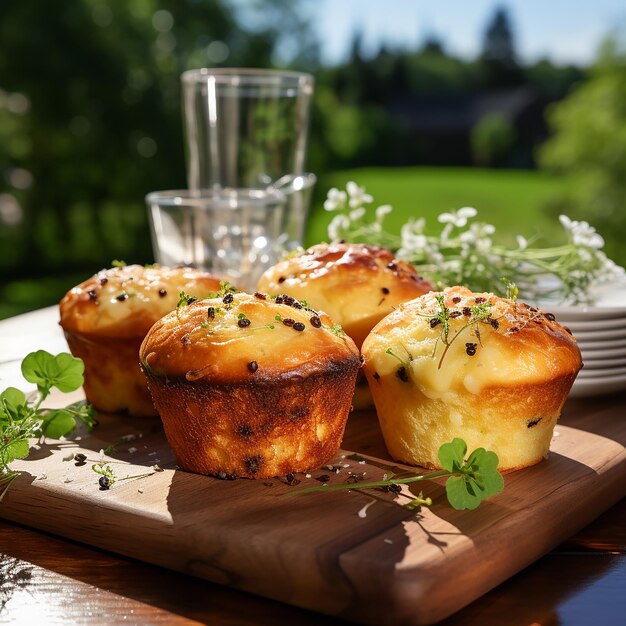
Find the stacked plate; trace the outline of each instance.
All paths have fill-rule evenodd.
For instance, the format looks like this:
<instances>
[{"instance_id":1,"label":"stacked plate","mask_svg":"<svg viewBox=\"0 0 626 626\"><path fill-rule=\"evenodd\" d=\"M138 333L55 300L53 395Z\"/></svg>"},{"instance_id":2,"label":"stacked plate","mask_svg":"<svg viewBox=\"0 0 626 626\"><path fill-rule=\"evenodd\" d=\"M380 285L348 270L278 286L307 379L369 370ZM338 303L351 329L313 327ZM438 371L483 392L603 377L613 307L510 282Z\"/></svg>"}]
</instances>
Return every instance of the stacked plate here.
<instances>
[{"instance_id":1,"label":"stacked plate","mask_svg":"<svg viewBox=\"0 0 626 626\"><path fill-rule=\"evenodd\" d=\"M570 395L576 397L587 397L619 392L626 393L626 284L606 286L599 294L593 306L561 306L545 308L555 314L558 321L571 330L581 350L584 365L575 382Z\"/></svg>"}]
</instances>

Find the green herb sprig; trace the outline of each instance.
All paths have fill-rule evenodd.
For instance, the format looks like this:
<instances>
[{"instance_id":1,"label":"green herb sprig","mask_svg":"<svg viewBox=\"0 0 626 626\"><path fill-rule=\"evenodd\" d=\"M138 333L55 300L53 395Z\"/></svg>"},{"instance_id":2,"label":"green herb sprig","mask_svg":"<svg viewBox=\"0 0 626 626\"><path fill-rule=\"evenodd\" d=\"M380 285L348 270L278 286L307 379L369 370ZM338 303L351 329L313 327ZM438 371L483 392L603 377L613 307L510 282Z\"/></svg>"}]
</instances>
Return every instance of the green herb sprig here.
<instances>
[{"instance_id":1,"label":"green herb sprig","mask_svg":"<svg viewBox=\"0 0 626 626\"><path fill-rule=\"evenodd\" d=\"M165 471L160 466L156 465L151 466L150 471L134 475L128 475L124 477L117 477L113 470L108 463L100 462L92 465L92 469L96 474L100 475L98 482L101 490L107 490L117 482L151 476L156 473Z\"/></svg>"},{"instance_id":2,"label":"green herb sprig","mask_svg":"<svg viewBox=\"0 0 626 626\"><path fill-rule=\"evenodd\" d=\"M434 472L402 478L393 478L379 481L339 484L326 484L291 492L286 495L293 495L324 491L386 487L393 485L409 484L448 477L445 485L447 500L452 507L458 510L466 509L471 510L476 509L482 501L501 492L504 487L503 476L497 471L498 457L494 452L479 448L475 450L466 458L467 446L464 440L455 437L451 442L443 444L439 449L438 456L442 469ZM424 498L421 492L419 496L408 503L407 508L411 510L423 505L428 507L430 498Z\"/></svg>"},{"instance_id":3,"label":"green herb sprig","mask_svg":"<svg viewBox=\"0 0 626 626\"><path fill-rule=\"evenodd\" d=\"M37 385L38 397L30 401L21 390L14 387L7 388L0 395L0 502L19 473L9 467L14 460L27 457L30 449L29 439L43 435L57 439L70 433L77 427L77 421L82 421L90 430L96 425L94 409L81 401L59 409L45 409L40 406L54 387L64 393L72 392L82 386L84 367L83 361L67 353L61 353L55 356L44 350L40 350L26 355L21 365L22 374L26 381Z\"/></svg>"}]
</instances>

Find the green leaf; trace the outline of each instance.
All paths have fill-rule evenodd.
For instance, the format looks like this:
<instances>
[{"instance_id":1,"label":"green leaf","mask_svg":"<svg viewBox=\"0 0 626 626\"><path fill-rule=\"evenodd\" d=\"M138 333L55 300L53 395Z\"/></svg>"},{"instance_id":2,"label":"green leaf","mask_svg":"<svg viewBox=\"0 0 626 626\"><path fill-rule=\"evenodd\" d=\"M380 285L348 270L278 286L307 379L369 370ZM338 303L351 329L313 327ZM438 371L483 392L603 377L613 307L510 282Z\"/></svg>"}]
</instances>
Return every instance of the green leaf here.
<instances>
[{"instance_id":1,"label":"green leaf","mask_svg":"<svg viewBox=\"0 0 626 626\"><path fill-rule=\"evenodd\" d=\"M441 445L438 452L438 457L442 468L450 472L458 473L464 464L464 460L467 449L466 443L461 438L455 438L452 442L446 443Z\"/></svg>"},{"instance_id":2,"label":"green leaf","mask_svg":"<svg viewBox=\"0 0 626 626\"><path fill-rule=\"evenodd\" d=\"M76 411L75 417L79 419L87 426L89 430L93 429L97 424L95 417L96 413L94 408L89 404L85 403L83 400L68 407Z\"/></svg>"},{"instance_id":3,"label":"green leaf","mask_svg":"<svg viewBox=\"0 0 626 626\"><path fill-rule=\"evenodd\" d=\"M1 449L1 460L4 465L7 465L16 459L26 457L29 453L30 446L27 440L17 440L9 443Z\"/></svg>"},{"instance_id":4,"label":"green leaf","mask_svg":"<svg viewBox=\"0 0 626 626\"><path fill-rule=\"evenodd\" d=\"M52 387L56 387L61 391L65 393L78 389L83 383L84 364L81 359L76 358L67 353L61 353L55 356L44 350L40 350L27 355L22 363L22 374L26 380L36 384L41 394L47 395Z\"/></svg>"},{"instance_id":5,"label":"green leaf","mask_svg":"<svg viewBox=\"0 0 626 626\"><path fill-rule=\"evenodd\" d=\"M13 387L9 387L0 394L0 421L19 421L23 418L27 411L27 401L24 393L18 389Z\"/></svg>"},{"instance_id":6,"label":"green leaf","mask_svg":"<svg viewBox=\"0 0 626 626\"><path fill-rule=\"evenodd\" d=\"M76 425L75 419L66 409L60 409L51 411L44 416L44 420L42 424L42 431L45 436L52 438L57 439L70 433L75 429Z\"/></svg>"},{"instance_id":7,"label":"green leaf","mask_svg":"<svg viewBox=\"0 0 626 626\"><path fill-rule=\"evenodd\" d=\"M476 495L468 484L465 476L452 476L446 481L445 485L447 497L449 502L455 509L460 510L467 509L472 510L478 507L482 499L480 495Z\"/></svg>"}]
</instances>

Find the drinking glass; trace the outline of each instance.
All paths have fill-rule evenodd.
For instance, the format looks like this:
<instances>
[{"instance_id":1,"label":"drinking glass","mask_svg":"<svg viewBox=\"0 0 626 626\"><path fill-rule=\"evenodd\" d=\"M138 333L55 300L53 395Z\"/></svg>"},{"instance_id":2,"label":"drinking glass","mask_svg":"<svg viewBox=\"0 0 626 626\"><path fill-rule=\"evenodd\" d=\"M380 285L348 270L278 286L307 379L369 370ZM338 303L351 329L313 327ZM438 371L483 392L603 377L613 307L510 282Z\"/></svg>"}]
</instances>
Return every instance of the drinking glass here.
<instances>
[{"instance_id":1,"label":"drinking glass","mask_svg":"<svg viewBox=\"0 0 626 626\"><path fill-rule=\"evenodd\" d=\"M265 189L235 189L197 192L186 190L155 191L146 196L156 262L171 266L183 264L205 269L210 272L227 280L243 289L254 290L263 271L278 260L284 250L291 247L285 231L286 212L288 208L287 195L279 189L270 187ZM301 177L303 188L306 181L306 176Z\"/></svg>"},{"instance_id":2,"label":"drinking glass","mask_svg":"<svg viewBox=\"0 0 626 626\"><path fill-rule=\"evenodd\" d=\"M255 69L204 68L184 72L182 76L184 128L185 132L188 184L190 189L248 188L261 189L266 188L285 176L303 174L304 169L311 99L314 85L313 77L305 73Z\"/></svg>"}]
</instances>

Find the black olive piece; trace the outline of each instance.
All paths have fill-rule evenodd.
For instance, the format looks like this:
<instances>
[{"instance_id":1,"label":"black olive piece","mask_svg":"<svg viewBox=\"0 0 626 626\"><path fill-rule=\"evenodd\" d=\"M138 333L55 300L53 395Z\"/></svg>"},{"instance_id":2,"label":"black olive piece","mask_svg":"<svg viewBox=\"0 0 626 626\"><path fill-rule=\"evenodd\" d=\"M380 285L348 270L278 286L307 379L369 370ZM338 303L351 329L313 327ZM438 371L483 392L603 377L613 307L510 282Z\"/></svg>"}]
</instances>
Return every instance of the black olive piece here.
<instances>
[{"instance_id":1,"label":"black olive piece","mask_svg":"<svg viewBox=\"0 0 626 626\"><path fill-rule=\"evenodd\" d=\"M321 328L322 324L322 323L321 319L317 316L312 316L310 319L310 324L316 328Z\"/></svg>"},{"instance_id":2,"label":"black olive piece","mask_svg":"<svg viewBox=\"0 0 626 626\"><path fill-rule=\"evenodd\" d=\"M408 374L405 366L400 366L396 372L396 377L398 378L403 382L409 382Z\"/></svg>"},{"instance_id":3,"label":"black olive piece","mask_svg":"<svg viewBox=\"0 0 626 626\"><path fill-rule=\"evenodd\" d=\"M240 320L239 318L237 323L240 328L244 328L250 326L251 322L249 319L245 318L241 318Z\"/></svg>"},{"instance_id":4,"label":"black olive piece","mask_svg":"<svg viewBox=\"0 0 626 626\"><path fill-rule=\"evenodd\" d=\"M295 322L292 327L295 330L300 332L305 330L305 325L301 322Z\"/></svg>"},{"instance_id":5,"label":"black olive piece","mask_svg":"<svg viewBox=\"0 0 626 626\"><path fill-rule=\"evenodd\" d=\"M255 361L250 361L247 365L248 370L252 373L255 373L258 369L258 363Z\"/></svg>"},{"instance_id":6,"label":"black olive piece","mask_svg":"<svg viewBox=\"0 0 626 626\"><path fill-rule=\"evenodd\" d=\"M99 479L99 483L101 490L108 490L110 487L110 479L106 476L102 475Z\"/></svg>"},{"instance_id":7,"label":"black olive piece","mask_svg":"<svg viewBox=\"0 0 626 626\"><path fill-rule=\"evenodd\" d=\"M158 294L161 298L165 297L167 295L167 291L165 289L161 288L160 290L159 288Z\"/></svg>"}]
</instances>

